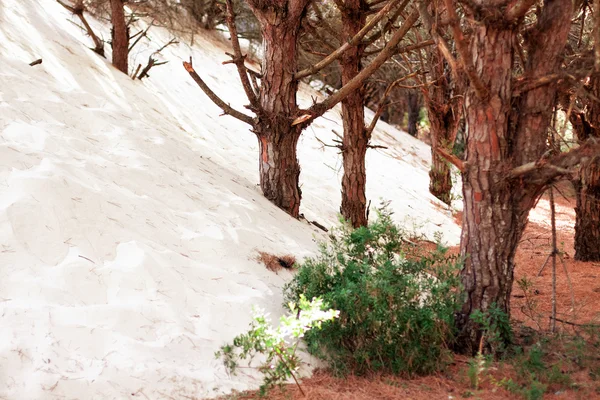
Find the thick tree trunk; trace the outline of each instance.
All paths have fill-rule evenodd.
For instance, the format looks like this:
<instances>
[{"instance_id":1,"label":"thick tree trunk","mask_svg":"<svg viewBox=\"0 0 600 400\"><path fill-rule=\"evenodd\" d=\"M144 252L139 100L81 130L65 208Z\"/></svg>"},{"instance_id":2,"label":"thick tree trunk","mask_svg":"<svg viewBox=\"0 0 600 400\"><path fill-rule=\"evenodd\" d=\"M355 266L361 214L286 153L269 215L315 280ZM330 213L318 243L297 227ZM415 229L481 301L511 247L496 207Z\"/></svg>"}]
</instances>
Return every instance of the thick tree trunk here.
<instances>
[{"instance_id":1,"label":"thick tree trunk","mask_svg":"<svg viewBox=\"0 0 600 400\"><path fill-rule=\"evenodd\" d=\"M407 133L412 136L416 137L418 132L417 127L418 124L420 107L418 93L410 89L407 94L408 116L407 129Z\"/></svg>"},{"instance_id":2,"label":"thick tree trunk","mask_svg":"<svg viewBox=\"0 0 600 400\"><path fill-rule=\"evenodd\" d=\"M461 240L461 254L466 260L461 276L467 297L461 312L464 319L458 321L461 332L459 346L469 353L476 351L481 334L478 327L468 318L474 310L486 310L494 303L508 314L514 267L514 254L527 217L527 212L513 213L514 199L511 188L507 185L502 161L504 150L509 133L506 121L511 109L511 71L513 63L513 44L514 32L482 26L474 32L473 52L483 70L481 77L488 89L497 99L494 107L487 101L481 101L472 88L467 92L466 117L468 126L466 162L469 168L463 174L463 194L464 198L463 225Z\"/></svg>"},{"instance_id":3,"label":"thick tree trunk","mask_svg":"<svg viewBox=\"0 0 600 400\"><path fill-rule=\"evenodd\" d=\"M112 64L123 73L128 74L128 58L129 38L128 29L126 23L122 0L111 0L112 41Z\"/></svg>"},{"instance_id":4,"label":"thick tree trunk","mask_svg":"<svg viewBox=\"0 0 600 400\"><path fill-rule=\"evenodd\" d=\"M344 172L342 179L342 194L341 213L343 217L351 223L353 227L367 226L366 203L366 173L365 158L369 139L364 120L364 95L363 90L359 89L350 94L342 103L342 114L344 134L342 151ZM348 41L359 32L364 25L366 20L363 8L363 0L346 0L344 4L345 8L341 10L343 35L342 42ZM358 46L348 50L340 60L342 75L342 85L346 84L360 72L362 54L364 50L364 46Z\"/></svg>"},{"instance_id":5,"label":"thick tree trunk","mask_svg":"<svg viewBox=\"0 0 600 400\"><path fill-rule=\"evenodd\" d=\"M579 179L575 183L577 198L575 234L575 259L582 261L600 261L600 156L597 156L580 167Z\"/></svg>"},{"instance_id":6,"label":"thick tree trunk","mask_svg":"<svg viewBox=\"0 0 600 400\"><path fill-rule=\"evenodd\" d=\"M473 84L467 93L466 114L468 129L467 139L466 168L463 174L463 193L464 197L463 228L461 239L461 254L466 259L461 275L466 297L456 323L460 329L458 347L462 350L473 354L477 351L482 329L469 318L474 310L488 311L494 303L509 316L516 249L527 222L528 213L545 187L545 183L529 182L522 179L510 180L507 175L514 168L539 159L546 150L547 131L555 101L555 87L548 86L531 90L513 99L512 85L513 55L516 26L482 22L474 28L470 49L472 60L485 93L478 92ZM529 61L525 72L535 79L555 71L570 28L571 0L547 0L535 27L528 38Z\"/></svg>"},{"instance_id":7,"label":"thick tree trunk","mask_svg":"<svg viewBox=\"0 0 600 400\"><path fill-rule=\"evenodd\" d=\"M255 130L260 142L260 185L265 197L294 217L298 217L301 198L301 191L299 187L300 168L296 154L296 146L301 133L301 125L291 126L298 113L296 98L298 83L294 76L297 64L297 38L300 26L300 15L296 18L268 18L257 15L261 21L264 47L261 86L259 97L261 111L258 115Z\"/></svg>"}]
</instances>

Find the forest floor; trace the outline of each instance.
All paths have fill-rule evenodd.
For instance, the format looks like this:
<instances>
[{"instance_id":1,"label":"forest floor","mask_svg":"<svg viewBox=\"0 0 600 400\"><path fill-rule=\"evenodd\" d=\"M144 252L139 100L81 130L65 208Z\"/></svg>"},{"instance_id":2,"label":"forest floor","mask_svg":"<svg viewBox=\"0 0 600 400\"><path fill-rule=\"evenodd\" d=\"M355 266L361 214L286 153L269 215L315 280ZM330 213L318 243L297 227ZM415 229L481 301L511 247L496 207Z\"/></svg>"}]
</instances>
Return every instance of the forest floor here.
<instances>
[{"instance_id":1,"label":"forest floor","mask_svg":"<svg viewBox=\"0 0 600 400\"><path fill-rule=\"evenodd\" d=\"M511 302L511 320L516 340L523 349L524 355L514 355L503 361L490 362L474 379L473 358L457 355L446 370L435 375L408 379L385 375L358 377L336 378L324 371L315 371L312 377L301 381L304 396L296 385L291 385L269 392L267 399L318 399L327 400L408 399L419 400L472 398L485 400L510 399L600 399L600 326L600 264L574 261L573 243L575 219L573 190L568 182L557 184L555 192L557 241L564 263L557 259L557 314L556 335L550 335L550 320L552 305L552 264L550 259L539 277L539 272L551 251L550 201L546 192L530 215L530 221L520 243L516 256L515 282ZM256 392L231 394L223 399L259 399ZM594 324L591 341L589 327L583 324ZM536 357L535 348L541 349L542 357ZM457 254L458 246L450 250Z\"/></svg>"}]
</instances>

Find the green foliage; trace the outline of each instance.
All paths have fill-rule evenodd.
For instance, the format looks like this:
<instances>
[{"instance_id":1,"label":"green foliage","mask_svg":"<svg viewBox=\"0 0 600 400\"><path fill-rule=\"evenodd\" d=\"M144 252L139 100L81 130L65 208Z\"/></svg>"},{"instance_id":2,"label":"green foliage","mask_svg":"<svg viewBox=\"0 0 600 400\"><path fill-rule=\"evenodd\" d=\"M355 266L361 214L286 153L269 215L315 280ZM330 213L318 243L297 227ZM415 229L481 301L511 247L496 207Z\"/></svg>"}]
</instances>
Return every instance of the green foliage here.
<instances>
[{"instance_id":1,"label":"green foliage","mask_svg":"<svg viewBox=\"0 0 600 400\"><path fill-rule=\"evenodd\" d=\"M508 315L494 303L485 311L475 310L471 315L471 319L476 323L480 325L483 333L483 339L486 345L491 349L491 353L495 355L502 354L506 351L508 345L512 343L513 338L512 329Z\"/></svg>"},{"instance_id":2,"label":"green foliage","mask_svg":"<svg viewBox=\"0 0 600 400\"><path fill-rule=\"evenodd\" d=\"M291 378L297 379L295 375L302 363L297 353L297 349L299 342L304 335L314 329L321 329L324 322L333 320L338 317L339 311L330 309L325 311L326 306L322 299L315 298L310 302L301 294L297 301L287 305L291 315L281 317L279 327L275 329L271 326L270 321L264 313L256 310L248 332L234 338L233 343L222 346L220 351L215 353L216 358L223 358L224 365L230 372L235 373L240 360L251 359L258 354L266 355L266 360L257 368L265 376L260 389L261 396L265 395L267 391L276 385L281 385Z\"/></svg>"},{"instance_id":3,"label":"green foliage","mask_svg":"<svg viewBox=\"0 0 600 400\"><path fill-rule=\"evenodd\" d=\"M308 332L305 338L310 352L328 361L333 372L340 374L351 372L359 374L375 371L414 374L423 374L442 368L449 355L446 344L452 339L454 314L459 296L456 258L447 257L442 246L426 257L408 260L403 249L403 233L393 222L384 205L378 212L378 219L369 226L352 230L346 223L332 233L330 243L322 244L319 256L305 261L294 278L285 288L286 300L294 301L304 294L308 297L321 297L332 307L340 311L340 317L320 330Z\"/></svg>"}]
</instances>

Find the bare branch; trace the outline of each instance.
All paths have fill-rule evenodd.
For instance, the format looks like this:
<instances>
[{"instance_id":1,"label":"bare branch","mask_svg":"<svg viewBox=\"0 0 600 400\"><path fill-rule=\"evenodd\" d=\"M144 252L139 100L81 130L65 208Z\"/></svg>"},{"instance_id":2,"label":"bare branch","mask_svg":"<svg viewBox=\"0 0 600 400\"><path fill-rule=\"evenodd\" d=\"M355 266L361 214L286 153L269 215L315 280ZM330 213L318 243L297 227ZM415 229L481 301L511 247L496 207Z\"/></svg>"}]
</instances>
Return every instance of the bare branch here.
<instances>
[{"instance_id":1,"label":"bare branch","mask_svg":"<svg viewBox=\"0 0 600 400\"><path fill-rule=\"evenodd\" d=\"M393 82L388 86L381 99L377 110L371 122L367 128L366 133L366 137L370 138L373 131L377 123L385 108L388 104L386 102L387 98L391 92L393 88L403 81L411 78L417 75L417 72L414 72L401 78Z\"/></svg>"},{"instance_id":2,"label":"bare branch","mask_svg":"<svg viewBox=\"0 0 600 400\"><path fill-rule=\"evenodd\" d=\"M87 21L83 13L84 13L85 9L82 1L77 2L75 6L71 6L61 0L57 0L58 3L66 9L79 17L85 28L88 34L92 38L95 47L92 50L101 56L105 58L104 47L104 43L95 33Z\"/></svg>"},{"instance_id":3,"label":"bare branch","mask_svg":"<svg viewBox=\"0 0 600 400\"><path fill-rule=\"evenodd\" d=\"M536 0L519 0L507 9L505 14L505 18L507 22L513 22L523 17L527 12L536 2Z\"/></svg>"},{"instance_id":4,"label":"bare branch","mask_svg":"<svg viewBox=\"0 0 600 400\"><path fill-rule=\"evenodd\" d=\"M340 47L325 58L311 67L298 72L294 76L298 80L314 74L329 65L342 56L344 52L350 48L359 44L367 33L388 13L391 8L397 4L400 0L391 0L388 4L379 11L352 39L347 42L342 44Z\"/></svg>"},{"instance_id":5,"label":"bare branch","mask_svg":"<svg viewBox=\"0 0 600 400\"><path fill-rule=\"evenodd\" d=\"M234 109L228 104L226 103L215 94L193 69L191 56L190 58L190 62L183 62L183 65L186 70L194 80L200 87L208 97L212 100L214 104L221 108L225 114L231 115L239 120L248 124L254 127L254 119L247 115Z\"/></svg>"},{"instance_id":6,"label":"bare branch","mask_svg":"<svg viewBox=\"0 0 600 400\"><path fill-rule=\"evenodd\" d=\"M313 120L317 118L343 100L355 90L362 86L365 80L367 79L394 54L396 47L419 18L419 14L418 10L413 10L403 24L394 34L385 47L370 64L336 92L320 103L316 103L297 118L293 124L304 123L307 125Z\"/></svg>"},{"instance_id":7,"label":"bare branch","mask_svg":"<svg viewBox=\"0 0 600 400\"><path fill-rule=\"evenodd\" d=\"M131 51L138 43L142 38L147 36L147 33L149 29L153 26L154 22L154 19L147 27L145 30L138 32L139 33L133 36L138 36L136 40L131 44L128 50L128 52L132 52Z\"/></svg>"},{"instance_id":8,"label":"bare branch","mask_svg":"<svg viewBox=\"0 0 600 400\"><path fill-rule=\"evenodd\" d=\"M427 9L427 5L423 2L419 2L418 6L420 14L426 28L430 33L430 34L444 58L449 64L451 73L453 74L453 78L458 82L458 69L456 61L454 57L451 52L450 47L446 40L440 35L438 33L433 23L432 18Z\"/></svg>"},{"instance_id":9,"label":"bare branch","mask_svg":"<svg viewBox=\"0 0 600 400\"><path fill-rule=\"evenodd\" d=\"M525 164L513 169L509 174L509 179L521 178L525 179L529 183L535 183L543 185L548 184L556 178L567 175L573 172L570 169L585 161L585 159L600 154L600 143L594 139L590 139L579 147L563 153L551 158L547 157L543 157L538 161Z\"/></svg>"},{"instance_id":10,"label":"bare branch","mask_svg":"<svg viewBox=\"0 0 600 400\"><path fill-rule=\"evenodd\" d=\"M450 153L445 149L441 147L434 146L434 151L439 155L458 168L461 173L465 173L465 162L461 160L457 157L454 155Z\"/></svg>"},{"instance_id":11,"label":"bare branch","mask_svg":"<svg viewBox=\"0 0 600 400\"><path fill-rule=\"evenodd\" d=\"M233 7L232 0L226 0L226 5L227 9L226 20L230 34L234 55L231 59L236 65L241 82L247 97L250 102L250 109L256 113L260 108L258 98L252 88L245 66L245 57L242 53L240 47L237 29L235 22L235 15Z\"/></svg>"},{"instance_id":12,"label":"bare branch","mask_svg":"<svg viewBox=\"0 0 600 400\"><path fill-rule=\"evenodd\" d=\"M457 51L461 58L462 65L464 68L465 72L473 86L477 95L480 99L486 97L487 93L487 90L477 74L473 62L470 51L467 44L463 33L459 25L459 20L452 0L444 0L450 21L450 25L455 41Z\"/></svg>"}]
</instances>

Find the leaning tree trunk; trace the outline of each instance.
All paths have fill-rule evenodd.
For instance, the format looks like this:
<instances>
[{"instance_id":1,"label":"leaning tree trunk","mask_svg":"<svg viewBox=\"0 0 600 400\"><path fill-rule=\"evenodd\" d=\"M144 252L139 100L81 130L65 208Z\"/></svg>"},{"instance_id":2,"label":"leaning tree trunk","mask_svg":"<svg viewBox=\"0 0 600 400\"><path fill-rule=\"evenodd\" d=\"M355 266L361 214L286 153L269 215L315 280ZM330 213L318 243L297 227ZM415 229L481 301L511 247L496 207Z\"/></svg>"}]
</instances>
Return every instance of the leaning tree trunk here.
<instances>
[{"instance_id":1,"label":"leaning tree trunk","mask_svg":"<svg viewBox=\"0 0 600 400\"><path fill-rule=\"evenodd\" d=\"M297 39L300 26L300 18L274 18L268 21L261 21L264 47L262 66L263 73L259 98L261 110L254 128L259 140L260 152L259 166L260 174L260 185L265 197L294 217L298 218L301 198L301 191L299 187L300 166L297 157L296 148L301 132L301 125L291 126L298 113L296 98L298 83L294 76L297 60Z\"/></svg>"},{"instance_id":2,"label":"leaning tree trunk","mask_svg":"<svg viewBox=\"0 0 600 400\"><path fill-rule=\"evenodd\" d=\"M341 213L343 217L351 223L354 228L367 225L366 204L366 171L365 160L369 137L364 121L364 93L361 88L349 94L342 102L342 116L344 133L342 151L344 172L342 179L342 194ZM342 43L348 41L359 32L365 23L365 14L362 9L363 0L346 0L344 4L345 8L341 10L343 35ZM340 60L342 75L342 85L346 84L360 72L362 54L365 46L359 45L347 50Z\"/></svg>"},{"instance_id":3,"label":"leaning tree trunk","mask_svg":"<svg viewBox=\"0 0 600 400\"><path fill-rule=\"evenodd\" d=\"M114 66L122 72L126 74L128 73L128 66L129 38L128 29L126 23L122 0L111 0L112 41L112 62Z\"/></svg>"},{"instance_id":4,"label":"leaning tree trunk","mask_svg":"<svg viewBox=\"0 0 600 400\"><path fill-rule=\"evenodd\" d=\"M417 128L419 116L420 106L419 101L419 97L416 91L409 90L407 94L408 117L407 126L407 133L412 136L416 137L418 132Z\"/></svg>"},{"instance_id":5,"label":"leaning tree trunk","mask_svg":"<svg viewBox=\"0 0 600 400\"><path fill-rule=\"evenodd\" d=\"M515 265L514 258L518 243L526 226L529 211L547 184L547 180L528 178L512 179L509 175L515 168L539 160L546 150L547 132L555 100L556 89L551 85L535 88L515 98L512 87L513 55L516 25L482 21L474 29L470 48L471 60L477 72L478 86L471 81L466 100L466 117L468 126L466 160L463 173L463 194L464 198L463 229L461 239L461 255L466 259L460 275L466 295L461 311L457 317L459 332L458 348L471 354L477 351L482 332L480 327L470 317L475 309L485 312L495 305L510 316L510 299ZM559 56L565 45L570 24L571 0L547 0L536 25L531 31L528 39L529 61L526 67L526 73L534 80L556 71L559 64Z\"/></svg>"}]
</instances>

